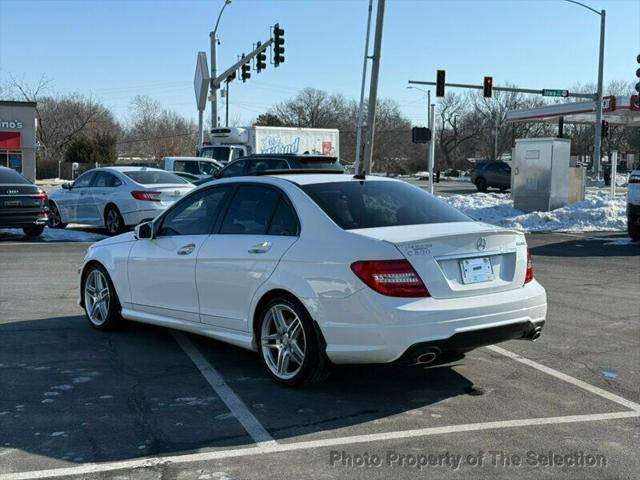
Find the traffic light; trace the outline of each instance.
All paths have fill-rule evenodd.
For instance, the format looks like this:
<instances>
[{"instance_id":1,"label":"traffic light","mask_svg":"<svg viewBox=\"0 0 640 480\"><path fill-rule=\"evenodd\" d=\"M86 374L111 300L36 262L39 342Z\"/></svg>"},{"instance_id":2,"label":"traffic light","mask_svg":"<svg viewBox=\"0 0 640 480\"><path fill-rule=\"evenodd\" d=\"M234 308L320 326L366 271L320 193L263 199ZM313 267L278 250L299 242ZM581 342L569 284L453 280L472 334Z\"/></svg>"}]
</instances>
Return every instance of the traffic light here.
<instances>
[{"instance_id":1,"label":"traffic light","mask_svg":"<svg viewBox=\"0 0 640 480\"><path fill-rule=\"evenodd\" d=\"M486 98L492 98L493 94L493 80L491 76L486 76L484 77L483 86L483 97Z\"/></svg>"},{"instance_id":2,"label":"traffic light","mask_svg":"<svg viewBox=\"0 0 640 480\"><path fill-rule=\"evenodd\" d=\"M236 79L236 72L234 71L233 73L228 76L226 80L227 82L228 83Z\"/></svg>"},{"instance_id":3,"label":"traffic light","mask_svg":"<svg viewBox=\"0 0 640 480\"><path fill-rule=\"evenodd\" d=\"M251 77L250 68L251 68L249 62L245 63L241 66L241 78L243 82L243 83ZM243 53L242 57L244 58L245 55Z\"/></svg>"},{"instance_id":4,"label":"traffic light","mask_svg":"<svg viewBox=\"0 0 640 480\"><path fill-rule=\"evenodd\" d=\"M284 54L285 50L283 45L285 44L284 35L285 31L279 27L279 24L275 24L273 28L273 41L274 45L273 54L274 66L277 67L285 61Z\"/></svg>"},{"instance_id":5,"label":"traffic light","mask_svg":"<svg viewBox=\"0 0 640 480\"><path fill-rule=\"evenodd\" d=\"M603 138L607 138L609 135L609 122L605 120L602 121L601 137Z\"/></svg>"},{"instance_id":6,"label":"traffic light","mask_svg":"<svg viewBox=\"0 0 640 480\"><path fill-rule=\"evenodd\" d=\"M445 95L445 77L446 75L445 70L437 70L436 75L436 97L444 97Z\"/></svg>"},{"instance_id":7,"label":"traffic light","mask_svg":"<svg viewBox=\"0 0 640 480\"><path fill-rule=\"evenodd\" d=\"M266 67L266 55L264 51L264 50L257 54L256 59L256 69L259 74L263 69L267 68ZM257 48L261 47L261 42L257 42Z\"/></svg>"}]
</instances>

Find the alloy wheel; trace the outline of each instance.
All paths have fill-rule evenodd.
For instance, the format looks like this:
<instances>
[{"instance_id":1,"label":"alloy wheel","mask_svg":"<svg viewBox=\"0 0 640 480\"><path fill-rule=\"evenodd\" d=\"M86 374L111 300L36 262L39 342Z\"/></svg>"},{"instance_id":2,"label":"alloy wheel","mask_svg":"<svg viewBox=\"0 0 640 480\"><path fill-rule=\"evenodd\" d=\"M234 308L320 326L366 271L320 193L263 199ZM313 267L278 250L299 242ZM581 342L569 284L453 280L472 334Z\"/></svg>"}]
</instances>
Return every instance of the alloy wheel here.
<instances>
[{"instance_id":1,"label":"alloy wheel","mask_svg":"<svg viewBox=\"0 0 640 480\"><path fill-rule=\"evenodd\" d=\"M56 204L51 203L50 202L49 207L50 212L48 217L49 219L49 226L52 228L57 228L59 227L61 223L61 219L59 211L55 205Z\"/></svg>"},{"instance_id":2,"label":"alloy wheel","mask_svg":"<svg viewBox=\"0 0 640 480\"><path fill-rule=\"evenodd\" d=\"M289 380L296 376L302 368L307 350L307 342L301 320L293 309L284 304L277 304L269 309L262 324L261 335L261 346L263 355L268 368L278 379Z\"/></svg>"},{"instance_id":3,"label":"alloy wheel","mask_svg":"<svg viewBox=\"0 0 640 480\"><path fill-rule=\"evenodd\" d=\"M92 323L97 326L102 325L108 318L110 303L110 292L108 283L104 275L98 269L94 269L89 273L85 282L84 299L87 315Z\"/></svg>"},{"instance_id":4,"label":"alloy wheel","mask_svg":"<svg viewBox=\"0 0 640 480\"><path fill-rule=\"evenodd\" d=\"M118 213L113 207L107 212L106 219L106 225L107 229L110 234L115 235L120 229L120 218Z\"/></svg>"}]
</instances>

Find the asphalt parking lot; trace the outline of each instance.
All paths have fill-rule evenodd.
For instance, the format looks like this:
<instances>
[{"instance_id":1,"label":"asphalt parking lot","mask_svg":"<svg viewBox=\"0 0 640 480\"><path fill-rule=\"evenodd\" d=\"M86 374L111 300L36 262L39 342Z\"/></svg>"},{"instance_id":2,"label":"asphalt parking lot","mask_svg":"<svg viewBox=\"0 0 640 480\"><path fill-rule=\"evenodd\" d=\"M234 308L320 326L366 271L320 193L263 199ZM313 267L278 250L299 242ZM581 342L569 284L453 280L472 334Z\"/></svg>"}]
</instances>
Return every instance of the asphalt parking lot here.
<instances>
[{"instance_id":1,"label":"asphalt parking lot","mask_svg":"<svg viewBox=\"0 0 640 480\"><path fill-rule=\"evenodd\" d=\"M325 384L305 389L288 389L275 385L262 371L255 354L211 340L139 324L128 324L118 332L106 333L90 329L77 303L76 271L88 244L27 242L5 237L0 246L0 480L31 478L187 479L278 478L450 478L569 478L628 479L640 477L640 460L636 454L640 439L640 244L631 244L624 234L581 235L543 234L528 236L537 279L548 289L549 307L548 323L538 342L514 341L472 352L463 360L437 367L340 367Z\"/></svg>"}]
</instances>

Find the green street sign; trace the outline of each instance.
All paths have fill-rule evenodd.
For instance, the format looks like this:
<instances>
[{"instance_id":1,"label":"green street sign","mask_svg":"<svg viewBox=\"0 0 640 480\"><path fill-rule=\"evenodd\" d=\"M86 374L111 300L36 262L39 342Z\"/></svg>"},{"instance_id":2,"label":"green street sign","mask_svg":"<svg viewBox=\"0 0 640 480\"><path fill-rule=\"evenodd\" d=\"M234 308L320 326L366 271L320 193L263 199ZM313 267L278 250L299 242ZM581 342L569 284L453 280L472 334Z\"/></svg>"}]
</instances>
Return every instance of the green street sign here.
<instances>
[{"instance_id":1,"label":"green street sign","mask_svg":"<svg viewBox=\"0 0 640 480\"><path fill-rule=\"evenodd\" d=\"M568 97L569 93L568 90L552 89L544 89L542 90L542 94L543 96L552 97Z\"/></svg>"}]
</instances>

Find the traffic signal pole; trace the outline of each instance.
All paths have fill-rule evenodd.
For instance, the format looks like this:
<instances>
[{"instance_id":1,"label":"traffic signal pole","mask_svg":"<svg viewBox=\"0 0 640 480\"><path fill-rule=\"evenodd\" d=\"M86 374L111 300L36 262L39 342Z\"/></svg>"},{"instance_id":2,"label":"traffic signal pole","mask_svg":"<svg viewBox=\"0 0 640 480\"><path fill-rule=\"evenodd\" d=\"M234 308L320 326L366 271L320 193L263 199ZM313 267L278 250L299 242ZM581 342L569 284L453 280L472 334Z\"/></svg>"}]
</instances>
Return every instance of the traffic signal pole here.
<instances>
[{"instance_id":1,"label":"traffic signal pole","mask_svg":"<svg viewBox=\"0 0 640 480\"><path fill-rule=\"evenodd\" d=\"M491 88L495 91L515 92L532 94L543 95L543 89L531 89L512 87L498 87L494 86ZM448 87L470 89L483 90L485 86L481 85L453 83L444 83ZM584 98L592 100L596 98L597 94L592 94L572 93L568 92L567 97L578 98ZM408 80L408 84L436 86L436 82Z\"/></svg>"},{"instance_id":2,"label":"traffic signal pole","mask_svg":"<svg viewBox=\"0 0 640 480\"><path fill-rule=\"evenodd\" d=\"M595 175L599 180L601 171L601 159L602 137L602 113L603 107L602 103L603 89L604 48L605 34L605 23L606 13L603 9L600 14L601 19L600 32L599 60L598 73L597 95L596 102L596 115L595 136L594 149L593 166Z\"/></svg>"}]
</instances>

